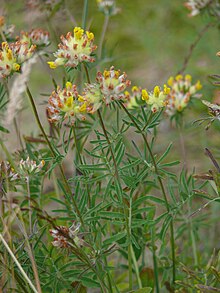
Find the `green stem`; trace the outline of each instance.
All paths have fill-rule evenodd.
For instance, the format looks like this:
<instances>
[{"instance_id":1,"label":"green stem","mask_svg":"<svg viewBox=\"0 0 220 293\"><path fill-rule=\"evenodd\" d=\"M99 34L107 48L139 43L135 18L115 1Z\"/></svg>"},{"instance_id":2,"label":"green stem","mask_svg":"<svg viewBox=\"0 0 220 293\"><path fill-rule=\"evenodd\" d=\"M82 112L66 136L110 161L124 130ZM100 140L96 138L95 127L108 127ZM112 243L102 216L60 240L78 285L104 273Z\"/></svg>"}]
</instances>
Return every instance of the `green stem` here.
<instances>
[{"instance_id":1,"label":"green stem","mask_svg":"<svg viewBox=\"0 0 220 293\"><path fill-rule=\"evenodd\" d=\"M156 286L156 293L159 293L160 292L159 283L159 278L157 262L155 250L155 235L154 226L151 231L151 241L153 256L154 272L154 281L155 279L154 283Z\"/></svg>"},{"instance_id":2,"label":"green stem","mask_svg":"<svg viewBox=\"0 0 220 293\"><path fill-rule=\"evenodd\" d=\"M83 65L85 70L88 83L91 84L91 83L88 70L87 66L86 66L84 62Z\"/></svg>"},{"instance_id":3,"label":"green stem","mask_svg":"<svg viewBox=\"0 0 220 293\"><path fill-rule=\"evenodd\" d=\"M125 204L122 197L122 191L120 195L120 200L121 200L123 204L123 208L126 221L126 226L128 241L129 242L128 249L128 258L129 276L129 291L133 290L132 289L132 264L131 243L131 234L129 222L129 215L127 218L127 214ZM109 147L113 162L115 171L115 173L114 175L120 186L120 191L121 189L120 179L119 175L117 165L112 147L106 130L105 127L100 110L99 109L97 110L100 122L102 128L107 142Z\"/></svg>"},{"instance_id":4,"label":"green stem","mask_svg":"<svg viewBox=\"0 0 220 293\"><path fill-rule=\"evenodd\" d=\"M132 253L133 249L131 239L131 233L132 215L132 194L130 195L129 206L128 223L128 240L129 244L128 249L128 257L129 273L129 290L132 290Z\"/></svg>"},{"instance_id":5,"label":"green stem","mask_svg":"<svg viewBox=\"0 0 220 293\"><path fill-rule=\"evenodd\" d=\"M83 165L83 163L79 148L78 144L77 139L75 128L76 127L72 127L74 140L76 151L77 156L75 156L76 159L79 158L80 164ZM86 186L88 197L88 205L90 209L91 206L91 202L90 191L87 183ZM77 167L76 170L77 172Z\"/></svg>"},{"instance_id":6,"label":"green stem","mask_svg":"<svg viewBox=\"0 0 220 293\"><path fill-rule=\"evenodd\" d=\"M88 14L88 0L84 0L84 5L82 19L82 27L85 31L86 27L86 22Z\"/></svg>"},{"instance_id":7,"label":"green stem","mask_svg":"<svg viewBox=\"0 0 220 293\"><path fill-rule=\"evenodd\" d=\"M194 50L197 45L205 33L210 27L214 26L214 24L210 22L211 23L209 23L203 27L201 31L200 31L196 37L195 41L190 45L188 52L184 60L182 67L178 72L177 75L179 74L183 74L183 73L186 69L187 67Z\"/></svg>"},{"instance_id":8,"label":"green stem","mask_svg":"<svg viewBox=\"0 0 220 293\"><path fill-rule=\"evenodd\" d=\"M141 134L149 153L156 173L158 182L159 182L160 188L162 192L166 207L168 213L170 213L170 208L165 190L162 180L160 176L154 156L151 149L146 137L142 130L136 122L133 117L127 109L123 104L124 103L120 103L120 105L126 113L130 119L133 123L136 128ZM170 238L172 254L173 270L173 284L175 284L175 278L176 280L175 273L175 245L174 236L173 221L172 219L170 226L171 238Z\"/></svg>"},{"instance_id":9,"label":"green stem","mask_svg":"<svg viewBox=\"0 0 220 293\"><path fill-rule=\"evenodd\" d=\"M31 201L30 186L30 180L28 176L26 177L27 191L28 198L29 208L29 228L30 234L31 236L33 232L32 229L32 216L31 205Z\"/></svg>"},{"instance_id":10,"label":"green stem","mask_svg":"<svg viewBox=\"0 0 220 293\"><path fill-rule=\"evenodd\" d=\"M99 117L100 123L104 133L106 139L109 146L110 151L112 158L114 166L115 172L115 177L120 181L119 175L118 172L117 164L115 158L114 153L112 149L111 143L110 141L106 130L105 127L102 117L100 110L98 108L97 112Z\"/></svg>"},{"instance_id":11,"label":"green stem","mask_svg":"<svg viewBox=\"0 0 220 293\"><path fill-rule=\"evenodd\" d=\"M190 216L189 218L190 234L191 239L192 247L194 258L195 266L197 270L198 267L198 258L196 244L195 236L193 230L193 224ZM191 210L189 201L188 200L188 205L189 215L191 214Z\"/></svg>"},{"instance_id":12,"label":"green stem","mask_svg":"<svg viewBox=\"0 0 220 293\"><path fill-rule=\"evenodd\" d=\"M132 263L131 248L131 243L129 243L128 248L128 259L129 275L129 293L132 289Z\"/></svg>"},{"instance_id":13,"label":"green stem","mask_svg":"<svg viewBox=\"0 0 220 293\"><path fill-rule=\"evenodd\" d=\"M99 62L100 62L102 55L102 49L104 40L108 25L109 21L109 15L105 15L105 18L103 26L100 40L98 48L98 58Z\"/></svg>"},{"instance_id":14,"label":"green stem","mask_svg":"<svg viewBox=\"0 0 220 293\"><path fill-rule=\"evenodd\" d=\"M159 173L155 159L149 144L145 135L139 126L133 118L132 116L127 109L123 104L124 103L120 103L121 106L126 113L129 117L131 121L132 121L134 125L141 134L142 136L149 153L154 166L155 172L157 176L158 181L163 195L166 206L168 213L170 210L170 209L168 201L166 194L165 189L163 185L162 180Z\"/></svg>"},{"instance_id":15,"label":"green stem","mask_svg":"<svg viewBox=\"0 0 220 293\"><path fill-rule=\"evenodd\" d=\"M35 287L25 272L20 264L12 251L5 240L4 239L1 233L0 234L0 239L10 255L20 271L24 278L27 282L31 288L35 293L38 293L37 289Z\"/></svg>"},{"instance_id":16,"label":"green stem","mask_svg":"<svg viewBox=\"0 0 220 293\"><path fill-rule=\"evenodd\" d=\"M171 237L170 242L171 242L172 258L173 265L172 268L173 280L172 280L173 285L175 285L176 275L176 264L175 249L175 242L174 233L173 218L170 223L170 229Z\"/></svg>"},{"instance_id":17,"label":"green stem","mask_svg":"<svg viewBox=\"0 0 220 293\"><path fill-rule=\"evenodd\" d=\"M37 266L33 252L31 243L29 241L27 233L25 227L21 212L22 211L18 210L18 220L20 221L21 231L24 236L27 247L27 251L32 265L32 269L34 274L35 281L38 293L42 293L40 282L39 275L38 271Z\"/></svg>"},{"instance_id":18,"label":"green stem","mask_svg":"<svg viewBox=\"0 0 220 293\"><path fill-rule=\"evenodd\" d=\"M118 169L115 157L110 140L109 139L108 134L105 127L100 110L98 109L97 111L102 129L104 133L105 137L109 147L110 152L112 157L114 168L115 173L114 174L115 178L119 184L120 186L120 193L119 198L120 200L123 204L123 208L126 224L127 235L129 244L128 249L128 256L129 276L129 289L131 292L132 288L132 266L131 247L130 249L131 241L131 232L129 228L129 220L127 216L126 208L125 204L123 200L122 187L121 189L120 177L118 171ZM84 65L88 83L91 83L88 70L85 64Z\"/></svg>"},{"instance_id":19,"label":"green stem","mask_svg":"<svg viewBox=\"0 0 220 293\"><path fill-rule=\"evenodd\" d=\"M181 152L183 160L183 169L186 170L187 170L187 158L185 144L184 137L182 131L183 129L182 124L179 128L178 126L179 139L180 139Z\"/></svg>"},{"instance_id":20,"label":"green stem","mask_svg":"<svg viewBox=\"0 0 220 293\"><path fill-rule=\"evenodd\" d=\"M77 156L75 156L79 158L80 165L81 164L82 165L83 164L80 152L78 145L76 133L74 125L72 128L73 132L73 134L75 145Z\"/></svg>"},{"instance_id":21,"label":"green stem","mask_svg":"<svg viewBox=\"0 0 220 293\"><path fill-rule=\"evenodd\" d=\"M142 284L139 271L138 265L134 251L132 245L131 246L131 253L132 259L134 266L135 271L138 283L139 289L143 288L142 287Z\"/></svg>"},{"instance_id":22,"label":"green stem","mask_svg":"<svg viewBox=\"0 0 220 293\"><path fill-rule=\"evenodd\" d=\"M34 114L37 124L41 131L54 158L56 158L56 154L45 132L40 120L32 95L28 87L27 87L26 91L30 101ZM71 195L72 195L72 191L71 190L67 180L65 176L64 171L62 165L62 163L61 163L57 166L59 166L60 172L66 188L67 192ZM83 228L85 229L84 221L83 220L81 214L79 210L76 202L73 196L72 196L72 200L77 216L78 216Z\"/></svg>"}]
</instances>

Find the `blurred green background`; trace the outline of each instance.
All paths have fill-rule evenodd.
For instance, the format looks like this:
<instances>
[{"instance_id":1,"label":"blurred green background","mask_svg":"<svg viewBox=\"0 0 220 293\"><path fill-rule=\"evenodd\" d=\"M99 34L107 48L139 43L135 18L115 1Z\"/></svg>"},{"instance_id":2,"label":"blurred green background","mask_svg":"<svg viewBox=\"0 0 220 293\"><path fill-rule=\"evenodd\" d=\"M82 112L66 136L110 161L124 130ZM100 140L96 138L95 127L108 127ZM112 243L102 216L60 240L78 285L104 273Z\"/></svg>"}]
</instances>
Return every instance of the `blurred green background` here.
<instances>
[{"instance_id":1,"label":"blurred green background","mask_svg":"<svg viewBox=\"0 0 220 293\"><path fill-rule=\"evenodd\" d=\"M188 52L190 46L204 26L210 22L210 17L204 14L193 17L188 17L189 12L184 6L184 0L167 1L161 0L154 1L150 0L136 0L134 1L118 0L116 6L120 8L120 12L116 15L111 17L105 40L105 48L109 56L116 58L108 64L114 63L115 67L119 67L122 71L126 71L133 82L145 87L151 88L155 84L166 81L169 76L177 73L182 66L183 60ZM75 18L77 25L81 25L82 20L83 4L83 0L64 0L65 8L62 7L50 20L50 26L43 14L38 16L37 12L26 8L26 1L17 1L4 1L3 7L7 13L9 22L15 24L17 35L21 29L26 31L38 27L42 27L50 31L52 39L55 31L57 39L62 34L72 30L73 26L71 16ZM205 34L194 51L188 67L187 72L191 73L195 79L199 78L203 84L206 82L207 74L218 72L219 65L215 55L219 48L219 31L215 28L211 28ZM87 27L95 33L96 44L98 43L104 19L104 15L98 10L95 0L89 0L89 8L87 22ZM57 47L51 45L49 49ZM55 29L51 33L51 27Z\"/></svg>"},{"instance_id":2,"label":"blurred green background","mask_svg":"<svg viewBox=\"0 0 220 293\"><path fill-rule=\"evenodd\" d=\"M102 65L102 69L107 68L112 65L126 72L132 83L150 90L157 84L161 85L166 82L170 75L175 75L181 68L191 45L196 39L199 33L211 20L209 14L203 14L193 17L188 16L189 12L184 6L184 0L167 1L161 0L137 0L133 1L117 0L117 7L121 8L118 14L111 17L105 38L103 51L105 56L109 61ZM8 22L15 24L17 36L20 30L28 31L40 27L50 31L52 44L46 49L49 55L48 60L53 60L52 53L56 50L60 35L73 30L75 20L78 26L82 26L83 0L66 0L60 8L51 18L48 13L28 9L25 1L10 1L2 1L2 8L8 15ZM215 27L211 27L204 35L194 50L185 73L193 75L193 81L200 80L203 86L202 92L203 98L211 101L215 95L217 100L219 95L216 88L208 80L208 74L219 73L219 59L215 54L220 50L219 37L219 30ZM201 165L201 161L208 160L203 154L204 146L213 148L218 145L218 137L215 131L220 129L217 124L206 133L203 126L193 125L192 122L204 116L207 111L206 107L199 101L195 101L192 107L184 112L185 129L183 133L185 140L188 161L190 168ZM40 93L50 93L53 88L51 76L55 77L56 82L62 84L62 68L53 71L45 64L39 62L32 70L30 85L38 104L41 116L46 124L45 109L43 102L47 100ZM173 155L179 158L181 154L178 132L174 126L170 124L167 118L161 126L161 135L158 141L158 151L162 150L170 141L174 141ZM101 32L104 21L104 15L99 11L95 0L89 0L87 26L95 35L95 43L99 44ZM20 122L21 132L27 135L30 130L29 124L23 122L33 119L30 112L24 111L21 115ZM96 69L94 67L93 72L95 76Z\"/></svg>"}]
</instances>

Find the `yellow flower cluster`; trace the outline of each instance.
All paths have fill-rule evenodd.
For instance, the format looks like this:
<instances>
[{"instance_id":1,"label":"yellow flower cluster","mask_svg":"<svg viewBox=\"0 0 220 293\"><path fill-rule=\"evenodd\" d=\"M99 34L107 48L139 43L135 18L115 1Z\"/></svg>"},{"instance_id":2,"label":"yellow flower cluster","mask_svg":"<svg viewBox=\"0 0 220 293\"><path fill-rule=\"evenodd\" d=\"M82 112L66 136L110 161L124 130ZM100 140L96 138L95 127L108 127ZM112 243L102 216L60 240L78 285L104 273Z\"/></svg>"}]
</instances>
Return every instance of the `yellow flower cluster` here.
<instances>
[{"instance_id":1,"label":"yellow flower cluster","mask_svg":"<svg viewBox=\"0 0 220 293\"><path fill-rule=\"evenodd\" d=\"M156 112L161 108L163 108L167 104L166 100L167 96L170 92L170 88L165 84L164 83L164 87L162 91L159 86L155 86L153 92L148 93L144 88L142 91L142 98L147 104L151 106L151 110L154 114Z\"/></svg>"},{"instance_id":2,"label":"yellow flower cluster","mask_svg":"<svg viewBox=\"0 0 220 293\"><path fill-rule=\"evenodd\" d=\"M102 95L98 84L94 83L92 84L86 84L86 87L84 88L82 96L79 97L79 101L83 103L83 107L85 108L87 113L91 113L92 114L98 110L101 107L102 103Z\"/></svg>"},{"instance_id":3,"label":"yellow flower cluster","mask_svg":"<svg viewBox=\"0 0 220 293\"><path fill-rule=\"evenodd\" d=\"M85 118L83 114L86 110L86 108L85 104L80 101L81 97L78 93L76 86L69 82L68 83L67 81L66 86L63 90L59 87L58 86L56 91L53 91L48 101L49 105L47 108L48 120L53 123L55 123L63 120L64 119L69 118L73 124L76 118L78 118L84 120Z\"/></svg>"},{"instance_id":4,"label":"yellow flower cluster","mask_svg":"<svg viewBox=\"0 0 220 293\"><path fill-rule=\"evenodd\" d=\"M184 76L178 74L175 78L171 76L168 80L168 84L171 88L170 94L169 94L167 98L167 102L166 113L170 116L174 115L177 112L182 112L187 106L192 96L195 97L199 95L196 95L197 90L198 92L202 87L200 81L197 81L196 84L192 84L192 79L191 75L188 74Z\"/></svg>"},{"instance_id":5,"label":"yellow flower cluster","mask_svg":"<svg viewBox=\"0 0 220 293\"><path fill-rule=\"evenodd\" d=\"M130 93L127 91L124 92L125 100L125 104L128 109L133 109L139 107L142 103L143 102L141 98L142 96L142 89L140 87L134 86L133 86Z\"/></svg>"},{"instance_id":6,"label":"yellow flower cluster","mask_svg":"<svg viewBox=\"0 0 220 293\"><path fill-rule=\"evenodd\" d=\"M54 55L56 57L55 61L49 61L48 63L50 67L50 68L54 69L58 67L59 66L63 65L67 67L75 67L81 62L94 62L95 60L91 55L93 51L97 48L97 46L93 44L94 38L94 33L87 31L85 33L83 29L79 27L75 27L74 30L74 36L72 36L71 31L67 33L66 37L62 36L61 37L61 41L63 42L58 45L59 49L58 50Z\"/></svg>"},{"instance_id":7,"label":"yellow flower cluster","mask_svg":"<svg viewBox=\"0 0 220 293\"><path fill-rule=\"evenodd\" d=\"M97 82L99 85L101 93L106 104L109 105L112 101L122 99L124 98L124 92L127 87L132 83L128 80L127 81L127 77L126 73L120 74L120 70L115 70L113 66L109 70L105 70L103 74L100 72L97 73L97 77L96 78Z\"/></svg>"},{"instance_id":8,"label":"yellow flower cluster","mask_svg":"<svg viewBox=\"0 0 220 293\"><path fill-rule=\"evenodd\" d=\"M4 78L10 75L12 72L21 70L20 69L20 63L19 65L15 55L7 42L3 42L1 47L2 47L1 51L0 52L0 77L3 78Z\"/></svg>"},{"instance_id":9,"label":"yellow flower cluster","mask_svg":"<svg viewBox=\"0 0 220 293\"><path fill-rule=\"evenodd\" d=\"M17 42L9 44L7 42L3 42L1 45L0 56L0 76L1 78L5 78L12 74L12 73L20 70L21 64L27 60L27 59L31 58L35 50L35 46L33 46L33 45L29 47L28 43L24 42L17 41Z\"/></svg>"}]
</instances>

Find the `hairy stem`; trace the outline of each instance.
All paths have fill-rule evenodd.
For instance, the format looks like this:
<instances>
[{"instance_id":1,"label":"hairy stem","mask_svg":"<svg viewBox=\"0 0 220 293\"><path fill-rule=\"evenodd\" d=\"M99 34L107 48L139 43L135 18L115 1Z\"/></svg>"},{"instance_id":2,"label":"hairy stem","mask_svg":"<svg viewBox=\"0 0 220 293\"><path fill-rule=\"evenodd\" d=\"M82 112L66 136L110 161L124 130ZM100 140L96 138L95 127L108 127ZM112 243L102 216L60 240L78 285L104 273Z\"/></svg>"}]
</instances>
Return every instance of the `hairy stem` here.
<instances>
[{"instance_id":1,"label":"hairy stem","mask_svg":"<svg viewBox=\"0 0 220 293\"><path fill-rule=\"evenodd\" d=\"M166 207L168 213L170 213L170 208L165 190L162 180L159 173L158 167L151 149L146 136L142 130L136 122L133 117L127 109L123 104L124 103L120 103L120 105L126 113L134 125L135 127L140 133L141 134L146 146L151 158L157 178L158 182L160 186L165 203ZM170 228L171 238L170 238L172 254L173 270L173 284L175 284L175 278L176 280L175 273L175 243L174 236L173 219L170 224Z\"/></svg>"},{"instance_id":2,"label":"hairy stem","mask_svg":"<svg viewBox=\"0 0 220 293\"><path fill-rule=\"evenodd\" d=\"M29 98L34 114L36 121L40 130L41 130L42 134L45 139L50 150L54 158L56 158L56 154L53 148L51 143L48 138L41 123L32 95L28 87L27 88L27 94ZM62 165L62 163L61 163L57 166L59 166L60 172L64 183L67 191L71 196L72 194L72 192L65 175ZM76 202L73 196L71 198L77 215L84 229L85 229L84 221L83 220L81 214L79 210Z\"/></svg>"}]
</instances>

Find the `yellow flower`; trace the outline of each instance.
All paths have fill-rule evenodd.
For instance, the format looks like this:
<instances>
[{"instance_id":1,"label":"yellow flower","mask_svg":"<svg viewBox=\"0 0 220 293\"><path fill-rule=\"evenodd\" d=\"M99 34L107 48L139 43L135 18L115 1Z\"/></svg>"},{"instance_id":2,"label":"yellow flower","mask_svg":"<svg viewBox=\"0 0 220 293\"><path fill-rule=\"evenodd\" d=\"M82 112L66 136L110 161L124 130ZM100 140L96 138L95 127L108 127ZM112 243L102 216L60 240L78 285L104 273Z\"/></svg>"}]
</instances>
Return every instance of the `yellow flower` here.
<instances>
[{"instance_id":1,"label":"yellow flower","mask_svg":"<svg viewBox=\"0 0 220 293\"><path fill-rule=\"evenodd\" d=\"M145 89L143 90L142 91L142 101L143 99L146 103L147 104L151 106L151 110L154 114L156 112L161 108L163 108L166 104L166 98L170 91L170 87L169 89L164 83L164 88L162 91L159 86L155 86L153 92L148 93Z\"/></svg>"},{"instance_id":2,"label":"yellow flower","mask_svg":"<svg viewBox=\"0 0 220 293\"><path fill-rule=\"evenodd\" d=\"M111 103L112 101L122 99L124 98L124 93L123 93L128 86L132 83L128 79L127 81L127 77L126 73L120 74L120 70L115 70L113 65L109 70L105 70L103 74L100 72L97 73L97 75L96 79L100 87L101 92L103 96L104 100L107 105Z\"/></svg>"},{"instance_id":3,"label":"yellow flower","mask_svg":"<svg viewBox=\"0 0 220 293\"><path fill-rule=\"evenodd\" d=\"M132 91L131 95L128 91L124 92L125 98L125 102L126 100L125 106L129 109L134 109L138 107L143 103L142 100L142 91L140 87L134 86L133 86L131 91Z\"/></svg>"},{"instance_id":4,"label":"yellow flower","mask_svg":"<svg viewBox=\"0 0 220 293\"><path fill-rule=\"evenodd\" d=\"M2 45L2 49L0 52L0 77L3 78L7 77L8 76L15 71L19 71L20 67L20 65L16 62L18 62L16 56L13 52L8 43L7 42L3 42Z\"/></svg>"},{"instance_id":5,"label":"yellow flower","mask_svg":"<svg viewBox=\"0 0 220 293\"><path fill-rule=\"evenodd\" d=\"M190 101L192 96L195 97L199 95L195 95L197 91L201 89L202 87L200 81L197 81L197 83L193 85L192 82L192 76L188 74L184 75L186 76L178 75L174 78L175 77L171 77L168 79L168 83L171 87L171 90L167 97L167 102L166 113L170 116L174 115L177 112L182 112L187 106Z\"/></svg>"},{"instance_id":6,"label":"yellow flower","mask_svg":"<svg viewBox=\"0 0 220 293\"><path fill-rule=\"evenodd\" d=\"M98 84L94 83L95 84L86 84L86 87L84 88L82 96L81 97L80 95L78 100L83 103L82 108L82 109L86 110L87 113L92 113L92 114L100 108L102 104L102 94L101 92Z\"/></svg>"},{"instance_id":7,"label":"yellow flower","mask_svg":"<svg viewBox=\"0 0 220 293\"><path fill-rule=\"evenodd\" d=\"M82 114L87 110L81 105L84 105L80 102L79 97L79 95L77 91L76 86L69 82L68 83L67 81L66 86L63 90L59 87L58 86L56 91L53 91L48 101L49 105L47 108L48 120L53 123L55 123L63 120L69 118L69 121L70 119L73 124L75 120L77 118L84 120L85 118L86 117Z\"/></svg>"},{"instance_id":8,"label":"yellow flower","mask_svg":"<svg viewBox=\"0 0 220 293\"><path fill-rule=\"evenodd\" d=\"M75 67L81 62L93 62L96 60L91 55L93 51L98 47L93 44L94 38L94 34L90 32L86 31L79 27L74 27L74 36L72 36L71 31L67 33L66 37L61 36L61 43L58 45L59 49L54 55L56 57L55 61L49 61L48 64L50 68L54 69L59 66L63 65L67 67Z\"/></svg>"}]
</instances>

